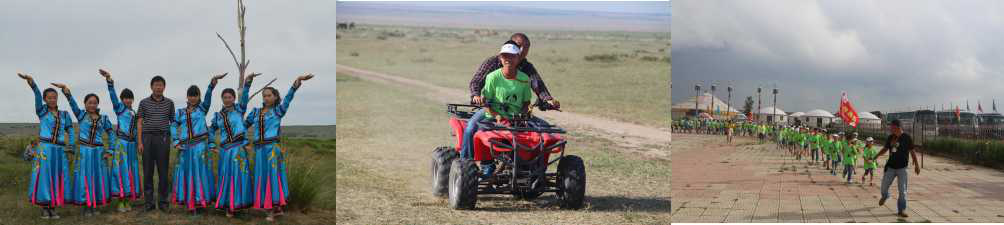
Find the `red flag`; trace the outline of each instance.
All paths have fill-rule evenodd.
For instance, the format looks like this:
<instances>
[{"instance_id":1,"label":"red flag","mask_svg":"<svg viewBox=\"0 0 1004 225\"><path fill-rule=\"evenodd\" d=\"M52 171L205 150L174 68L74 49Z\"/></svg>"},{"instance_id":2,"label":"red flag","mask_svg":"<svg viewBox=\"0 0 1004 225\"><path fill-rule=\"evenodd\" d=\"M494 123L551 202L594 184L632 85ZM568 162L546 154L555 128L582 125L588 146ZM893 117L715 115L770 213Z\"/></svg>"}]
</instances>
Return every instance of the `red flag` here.
<instances>
[{"instance_id":1,"label":"red flag","mask_svg":"<svg viewBox=\"0 0 1004 225\"><path fill-rule=\"evenodd\" d=\"M842 92L842 96L840 102L840 108L838 114L843 121L852 127L856 127L858 124L858 114L847 97L846 92Z\"/></svg>"}]
</instances>

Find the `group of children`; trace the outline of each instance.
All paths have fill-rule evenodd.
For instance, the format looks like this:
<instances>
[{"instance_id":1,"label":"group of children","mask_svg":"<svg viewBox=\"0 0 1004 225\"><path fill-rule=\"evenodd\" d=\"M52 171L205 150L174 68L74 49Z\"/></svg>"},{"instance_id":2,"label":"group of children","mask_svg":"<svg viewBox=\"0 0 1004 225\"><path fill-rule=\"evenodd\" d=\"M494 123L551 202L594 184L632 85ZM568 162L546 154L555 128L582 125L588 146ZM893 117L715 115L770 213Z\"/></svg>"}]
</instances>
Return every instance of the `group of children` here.
<instances>
[{"instance_id":1,"label":"group of children","mask_svg":"<svg viewBox=\"0 0 1004 225\"><path fill-rule=\"evenodd\" d=\"M860 140L857 133L846 134L842 132L830 134L825 129L804 127L786 126L780 128L776 135L777 147L784 150L797 160L809 159L809 164L819 163L835 175L842 164L842 178L846 178L847 183L852 183L856 169L859 165L865 169L860 181L864 183L867 176L870 186L874 184L874 172L878 165L873 158L878 154L878 147L874 145L874 139L869 137L864 140ZM858 165L858 159L861 159L862 163Z\"/></svg>"},{"instance_id":2,"label":"group of children","mask_svg":"<svg viewBox=\"0 0 1004 225\"><path fill-rule=\"evenodd\" d=\"M195 84L188 88L186 106L177 109L170 121L171 145L179 151L171 192L171 201L196 215L204 208L224 209L229 217L238 210L248 208L269 210L267 221L281 214L289 194L285 173L284 152L279 146L280 124L296 91L303 81L313 78L310 74L298 77L282 101L276 88L263 87L263 105L247 112L248 90L256 74L248 75L238 99L234 89L227 88L222 92L223 108L217 112L210 112L212 92L218 81L227 75L223 74L213 77L203 97ZM104 70L98 70L106 81L116 123L99 110L99 97L92 93L84 97L84 109L80 108L66 84L52 83L54 87L59 88L69 103L73 114L57 108L58 93L54 88L48 88L41 92L31 76L19 73L19 77L27 81L35 96L35 112L40 121L38 142L30 145L24 157L34 163L28 193L30 203L42 207L42 219L58 219L55 208L68 203L82 206L84 217L99 214L97 209L115 201L119 212L131 211L130 201L143 197L144 191L138 162L143 149L137 121L142 119L132 107L133 93L128 88L116 93L111 74ZM164 86L166 81L157 75L151 82L151 88ZM212 170L208 152L217 154L216 170ZM254 149L254 167L251 171L248 153ZM75 119L78 127L76 132L72 123ZM213 119L207 122L208 115L214 115ZM70 169L71 160L75 166Z\"/></svg>"},{"instance_id":3,"label":"group of children","mask_svg":"<svg viewBox=\"0 0 1004 225\"><path fill-rule=\"evenodd\" d=\"M787 154L798 160L808 160L810 164L818 164L824 167L834 175L841 169L842 178L846 179L848 184L853 183L853 176L857 173L856 167L863 167L864 173L861 178L861 184L868 178L869 185L874 185L874 174L878 164L874 159L881 146L874 146L874 139L870 137L860 141L857 133L846 134L842 132L829 134L825 129L800 126L773 125L746 121L734 121L707 119L682 119L673 121L673 129L685 133L720 135L727 135L727 142L732 142L733 135L753 137L757 139L759 144L774 141L778 150L785 150Z\"/></svg>"}]
</instances>

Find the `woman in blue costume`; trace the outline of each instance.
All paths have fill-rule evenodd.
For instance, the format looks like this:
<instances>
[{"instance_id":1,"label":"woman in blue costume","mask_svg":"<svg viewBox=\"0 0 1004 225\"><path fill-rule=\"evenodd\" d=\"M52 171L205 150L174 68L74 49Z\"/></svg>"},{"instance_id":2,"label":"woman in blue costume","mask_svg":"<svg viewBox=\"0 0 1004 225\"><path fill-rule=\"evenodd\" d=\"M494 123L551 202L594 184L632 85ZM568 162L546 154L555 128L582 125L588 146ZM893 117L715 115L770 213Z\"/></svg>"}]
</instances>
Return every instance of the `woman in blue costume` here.
<instances>
[{"instance_id":1,"label":"woman in blue costume","mask_svg":"<svg viewBox=\"0 0 1004 225\"><path fill-rule=\"evenodd\" d=\"M18 73L19 77L25 80L34 92L35 100L35 112L39 119L39 144L36 151L32 155L34 160L28 191L29 202L42 208L42 219L59 219L54 208L64 204L64 194L68 191L63 187L70 184L69 167L66 152L72 153L68 144L74 140L72 118L67 111L60 111L57 107L58 94L55 89L49 88L44 91L44 95L40 92L32 77L26 74Z\"/></svg>"},{"instance_id":2,"label":"woman in blue costume","mask_svg":"<svg viewBox=\"0 0 1004 225\"><path fill-rule=\"evenodd\" d=\"M215 208L225 210L227 217L232 217L235 211L249 207L252 199L251 190L251 176L249 168L248 155L244 148L247 143L245 136L244 117L249 99L248 94L252 78L261 74L253 74L246 78L239 101L235 104L236 95L234 90L230 88L224 89L221 95L224 105L221 111L214 113L209 132L210 148L216 150L216 136L220 139L219 149L223 149L219 154L217 174L218 173Z\"/></svg>"},{"instance_id":3,"label":"woman in blue costume","mask_svg":"<svg viewBox=\"0 0 1004 225\"><path fill-rule=\"evenodd\" d=\"M174 171L174 182L171 199L173 203L186 207L195 217L204 207L210 207L215 197L215 178L210 168L210 161L208 157L209 146L208 129L206 123L206 117L211 105L212 92L218 80L227 74L221 74L213 77L205 93L204 100L200 101L200 93L198 87L194 85L187 90L187 107L177 109L171 129L172 144L180 151Z\"/></svg>"},{"instance_id":4,"label":"woman in blue costume","mask_svg":"<svg viewBox=\"0 0 1004 225\"><path fill-rule=\"evenodd\" d=\"M142 197L142 193L140 171L136 146L136 113L132 108L132 103L134 99L132 91L127 88L122 90L121 95L116 95L114 83L109 72L102 69L98 71L105 79L107 83L109 95L112 101L117 119L117 123L115 127L116 140L112 143L115 150L112 157L111 170L111 193L113 197L120 199L117 205L120 212L126 212L131 210L131 205L127 202Z\"/></svg>"},{"instance_id":5,"label":"woman in blue costume","mask_svg":"<svg viewBox=\"0 0 1004 225\"><path fill-rule=\"evenodd\" d=\"M105 147L104 139L109 137L109 142L114 143L114 129L107 116L100 114L98 107L99 100L96 94L87 94L84 99L85 111L81 110L65 84L55 83L51 85L60 88L67 99L78 122L78 129L77 142L79 149L77 156L73 187L68 199L70 203L84 206L83 211L84 216L91 216L98 213L95 209L110 202L111 198L110 191L109 168L104 160L109 158L114 150Z\"/></svg>"},{"instance_id":6,"label":"woman in blue costume","mask_svg":"<svg viewBox=\"0 0 1004 225\"><path fill-rule=\"evenodd\" d=\"M263 89L263 107L253 109L244 121L247 128L251 130L253 146L255 153L253 195L254 199L253 203L255 209L269 210L267 221L274 221L274 216L282 214L282 206L286 206L289 195L284 156L279 145L281 120L285 115L293 98L295 92L300 86L303 81L311 79L314 75L309 74L298 77L287 93L285 100L279 99L279 92L270 86Z\"/></svg>"}]
</instances>

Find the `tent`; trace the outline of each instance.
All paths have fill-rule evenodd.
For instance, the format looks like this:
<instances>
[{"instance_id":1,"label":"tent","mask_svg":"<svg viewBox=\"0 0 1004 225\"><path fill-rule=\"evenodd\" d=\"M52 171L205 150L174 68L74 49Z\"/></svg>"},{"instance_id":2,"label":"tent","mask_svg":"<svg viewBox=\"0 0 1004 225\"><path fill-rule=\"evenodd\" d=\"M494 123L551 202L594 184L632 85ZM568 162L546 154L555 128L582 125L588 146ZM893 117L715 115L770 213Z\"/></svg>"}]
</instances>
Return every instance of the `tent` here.
<instances>
[{"instance_id":1,"label":"tent","mask_svg":"<svg viewBox=\"0 0 1004 225\"><path fill-rule=\"evenodd\" d=\"M711 93L706 92L698 98L694 96L689 97L687 100L681 102L675 103L671 106L672 114L673 119L677 119L695 115L695 102L696 104L696 110L701 113L708 113L712 115L716 118L723 119L730 118L741 113L735 108L730 106L720 99L711 95Z\"/></svg>"}]
</instances>

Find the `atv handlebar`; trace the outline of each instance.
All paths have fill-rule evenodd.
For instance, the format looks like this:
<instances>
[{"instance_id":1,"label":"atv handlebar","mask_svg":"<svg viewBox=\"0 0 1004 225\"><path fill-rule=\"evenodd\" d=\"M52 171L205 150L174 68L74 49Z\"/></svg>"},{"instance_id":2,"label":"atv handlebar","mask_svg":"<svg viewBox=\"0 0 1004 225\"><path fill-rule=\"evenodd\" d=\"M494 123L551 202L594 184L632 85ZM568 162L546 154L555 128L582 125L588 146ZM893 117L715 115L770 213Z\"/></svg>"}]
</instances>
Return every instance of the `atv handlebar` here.
<instances>
[{"instance_id":1,"label":"atv handlebar","mask_svg":"<svg viewBox=\"0 0 1004 225\"><path fill-rule=\"evenodd\" d=\"M500 126L491 121L482 121L481 123L483 130L500 131L525 132L552 133L557 133L562 134L567 132L563 129L556 126L544 123L533 123L535 119L540 120L528 114L522 114L511 120L510 121L516 126ZM483 106L468 104L447 104L447 112L459 118L470 119L476 110L485 107ZM465 110L461 108L468 108Z\"/></svg>"}]
</instances>

